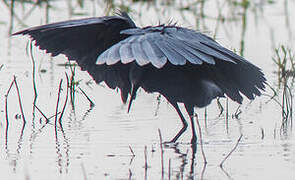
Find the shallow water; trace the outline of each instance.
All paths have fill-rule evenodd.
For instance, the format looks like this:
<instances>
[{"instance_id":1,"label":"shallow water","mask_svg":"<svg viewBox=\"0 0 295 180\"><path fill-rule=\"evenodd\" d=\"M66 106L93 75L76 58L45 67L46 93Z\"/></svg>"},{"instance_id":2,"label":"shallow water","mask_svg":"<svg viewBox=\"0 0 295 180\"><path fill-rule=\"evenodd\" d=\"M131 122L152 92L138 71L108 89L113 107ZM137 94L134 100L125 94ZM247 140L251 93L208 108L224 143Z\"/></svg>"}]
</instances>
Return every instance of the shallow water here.
<instances>
[{"instance_id":1,"label":"shallow water","mask_svg":"<svg viewBox=\"0 0 295 180\"><path fill-rule=\"evenodd\" d=\"M38 6L28 3L14 2L14 17L11 23L11 9L2 1L0 5L0 42L0 62L3 66L0 72L1 77L0 84L0 155L1 153L0 166L1 177L15 179L279 179L292 179L295 174L294 138L291 125L281 129L282 119L282 111L279 105L269 97L274 93L268 87L264 96L256 98L253 102L246 100L239 109L241 113L237 118L234 115L239 105L229 100L228 108L226 108L226 99L220 99L225 111L219 116L220 111L215 100L207 109L196 109L202 128L204 148L208 163L204 165L199 145L195 153L190 144L191 132L189 128L176 145L161 145L159 131L164 142L170 140L181 127L181 122L173 108L162 96L159 100L157 94L148 94L140 90L129 114L126 106L122 105L119 93L108 88L103 84L97 85L86 72L76 69L75 81L79 81L79 87L94 101L95 106L91 107L89 102L78 88L75 95L74 108L68 100L62 120L63 132L55 126L55 117L59 82L63 80L59 109L61 113L66 95L66 79L65 72L70 75L70 68L60 65L67 62L63 55L53 58L36 48L33 49L36 71L34 76L32 58L27 53L28 37L10 37L8 32L15 32L29 26L70 19L92 16L101 16L106 14L108 5L102 2L84 2L83 7L79 7L77 1L50 1L51 8L47 12L45 2ZM238 52L242 49L243 55L252 62L263 69L271 87L279 92L275 99L282 103L282 90L278 87L277 66L273 63L274 49L282 45L292 49L294 45L293 33L295 26L291 20L295 14L291 10L295 3L287 0L274 3L251 1L247 10L228 1L205 1L203 12L199 1L172 1L151 3L143 2L115 2L114 7L129 7L132 11L131 15L139 26L169 22L171 19L179 25L196 29L216 37L217 41L225 46ZM26 124L24 125L16 88L14 85L6 98L6 94L15 75L18 86ZM226 160L222 169L218 165L233 148L242 133L243 137L230 157ZM34 77L37 95L35 106L41 110L43 116L33 105L35 95L33 85ZM198 13L206 14L203 18ZM47 123L45 116L50 119Z\"/></svg>"}]
</instances>

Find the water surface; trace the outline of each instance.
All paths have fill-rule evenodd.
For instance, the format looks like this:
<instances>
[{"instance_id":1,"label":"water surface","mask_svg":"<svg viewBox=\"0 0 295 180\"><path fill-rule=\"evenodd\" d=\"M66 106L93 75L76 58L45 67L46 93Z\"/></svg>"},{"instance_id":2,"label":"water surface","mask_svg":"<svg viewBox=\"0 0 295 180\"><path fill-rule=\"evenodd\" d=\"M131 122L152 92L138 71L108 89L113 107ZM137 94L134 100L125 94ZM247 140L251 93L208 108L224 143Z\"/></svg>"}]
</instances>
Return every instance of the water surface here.
<instances>
[{"instance_id":1,"label":"water surface","mask_svg":"<svg viewBox=\"0 0 295 180\"><path fill-rule=\"evenodd\" d=\"M275 57L275 49L282 45L293 51L294 43L293 33L295 26L291 20L295 15L292 9L294 2L286 0L277 2L263 1L209 1L178 1L134 2L128 1L120 2L114 1L112 6L107 3L98 1L50 1L49 5L45 3L40 4L15 2L13 8L9 8L10 2L2 1L0 5L0 42L0 62L3 66L0 72L1 77L0 84L0 139L1 151L0 170L2 178L21 179L279 179L292 179L295 174L294 140L291 123L282 128L282 113L283 91L278 82L277 67L271 58ZM9 33L33 26L63 20L94 16L102 16L113 11L110 7L119 8L128 8L137 25L142 26L161 23L175 22L179 25L199 30L210 35L226 47L235 51L263 69L269 84L278 94L272 100L273 91L268 87L264 96L256 98L252 103L246 99L241 107L230 100L226 109L226 99L219 100L225 109L221 115L216 100L206 109L196 109L202 128L204 148L208 163L204 165L199 145L195 153L190 144L191 133L190 129L181 137L178 144L166 146L160 144L159 130L164 141L170 140L181 127L181 122L173 108L163 97L159 98L158 94L148 94L140 90L129 114L126 105L122 105L119 92L107 88L105 84L97 85L86 72L76 68L75 80L80 88L92 99L96 106L91 107L89 101L77 87L73 107L68 100L62 119L63 131L55 126L55 114L60 80L63 79L59 109L60 113L66 98L66 72L70 77L71 69L62 65L67 62L63 55L53 58L36 48L32 49L35 62L35 75L33 71L33 62L29 54L29 42L27 37L10 37ZM24 125L16 87L14 84L6 97L7 91L15 76L18 85L26 124ZM234 152L224 164L223 169L219 168L220 163L233 148L242 133L242 138ZM36 94L34 90L34 82L36 86ZM289 116L288 122L292 122Z\"/></svg>"}]
</instances>

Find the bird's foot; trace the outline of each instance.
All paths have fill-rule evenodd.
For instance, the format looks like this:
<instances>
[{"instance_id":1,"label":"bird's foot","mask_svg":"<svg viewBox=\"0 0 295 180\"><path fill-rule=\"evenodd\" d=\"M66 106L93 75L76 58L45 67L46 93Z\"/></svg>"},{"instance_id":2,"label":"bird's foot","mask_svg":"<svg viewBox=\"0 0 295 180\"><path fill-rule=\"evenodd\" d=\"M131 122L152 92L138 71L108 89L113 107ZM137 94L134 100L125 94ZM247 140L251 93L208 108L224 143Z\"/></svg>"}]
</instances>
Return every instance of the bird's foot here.
<instances>
[{"instance_id":1,"label":"bird's foot","mask_svg":"<svg viewBox=\"0 0 295 180\"><path fill-rule=\"evenodd\" d=\"M171 140L169 141L165 141L162 143L166 145L171 144L178 144L178 142Z\"/></svg>"},{"instance_id":2,"label":"bird's foot","mask_svg":"<svg viewBox=\"0 0 295 180\"><path fill-rule=\"evenodd\" d=\"M161 144L163 144L165 148L172 148L176 147L179 143L178 142L170 141L166 141Z\"/></svg>"}]
</instances>

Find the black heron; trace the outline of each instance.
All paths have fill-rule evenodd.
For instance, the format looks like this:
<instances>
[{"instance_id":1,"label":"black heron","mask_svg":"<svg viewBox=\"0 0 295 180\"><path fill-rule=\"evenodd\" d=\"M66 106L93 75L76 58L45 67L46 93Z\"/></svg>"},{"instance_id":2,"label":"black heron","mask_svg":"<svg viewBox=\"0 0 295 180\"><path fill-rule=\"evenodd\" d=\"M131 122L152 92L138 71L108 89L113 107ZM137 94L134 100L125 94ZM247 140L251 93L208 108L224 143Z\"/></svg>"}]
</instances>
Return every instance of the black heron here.
<instances>
[{"instance_id":1,"label":"black heron","mask_svg":"<svg viewBox=\"0 0 295 180\"><path fill-rule=\"evenodd\" d=\"M112 89L120 88L122 102L126 103L129 95L128 111L140 87L149 93L157 92L164 96L177 112L182 122L183 126L170 142L175 142L186 130L188 125L177 103L183 103L190 118L192 129L192 143L196 143L196 135L194 125L194 107L206 107L214 98L227 96L234 101L241 103L243 99L242 94L251 100L260 95L265 88L266 80L260 68L254 65L242 57L223 47L214 40L206 35L196 31L174 25L167 25L149 26L141 28L136 26L127 13L121 12L115 16L107 16L65 21L30 28L13 34L14 35L28 35L35 41L35 45L53 56L64 54L70 60L75 60L82 70L87 71L97 83L104 82Z\"/></svg>"}]
</instances>

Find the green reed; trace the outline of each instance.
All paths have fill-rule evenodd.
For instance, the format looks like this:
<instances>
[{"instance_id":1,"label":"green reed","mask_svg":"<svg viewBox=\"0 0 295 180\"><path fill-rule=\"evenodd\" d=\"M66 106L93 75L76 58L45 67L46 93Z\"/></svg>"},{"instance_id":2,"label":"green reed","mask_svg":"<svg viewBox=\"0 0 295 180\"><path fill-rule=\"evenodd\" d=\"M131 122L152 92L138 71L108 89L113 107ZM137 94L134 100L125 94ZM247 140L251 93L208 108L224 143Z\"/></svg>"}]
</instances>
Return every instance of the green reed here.
<instances>
[{"instance_id":1,"label":"green reed","mask_svg":"<svg viewBox=\"0 0 295 180\"><path fill-rule=\"evenodd\" d=\"M289 131L287 131L288 128L292 128L292 124L293 104L293 99L292 88L294 83L295 69L294 58L295 58L291 48L281 45L281 46L277 48L274 50L275 54L273 58L272 59L274 63L275 63L277 67L277 71L275 73L277 74L278 82L278 89L283 91L282 92L282 97L280 105L281 105L282 111L282 116L281 133L282 131L284 135L285 134Z\"/></svg>"}]
</instances>

